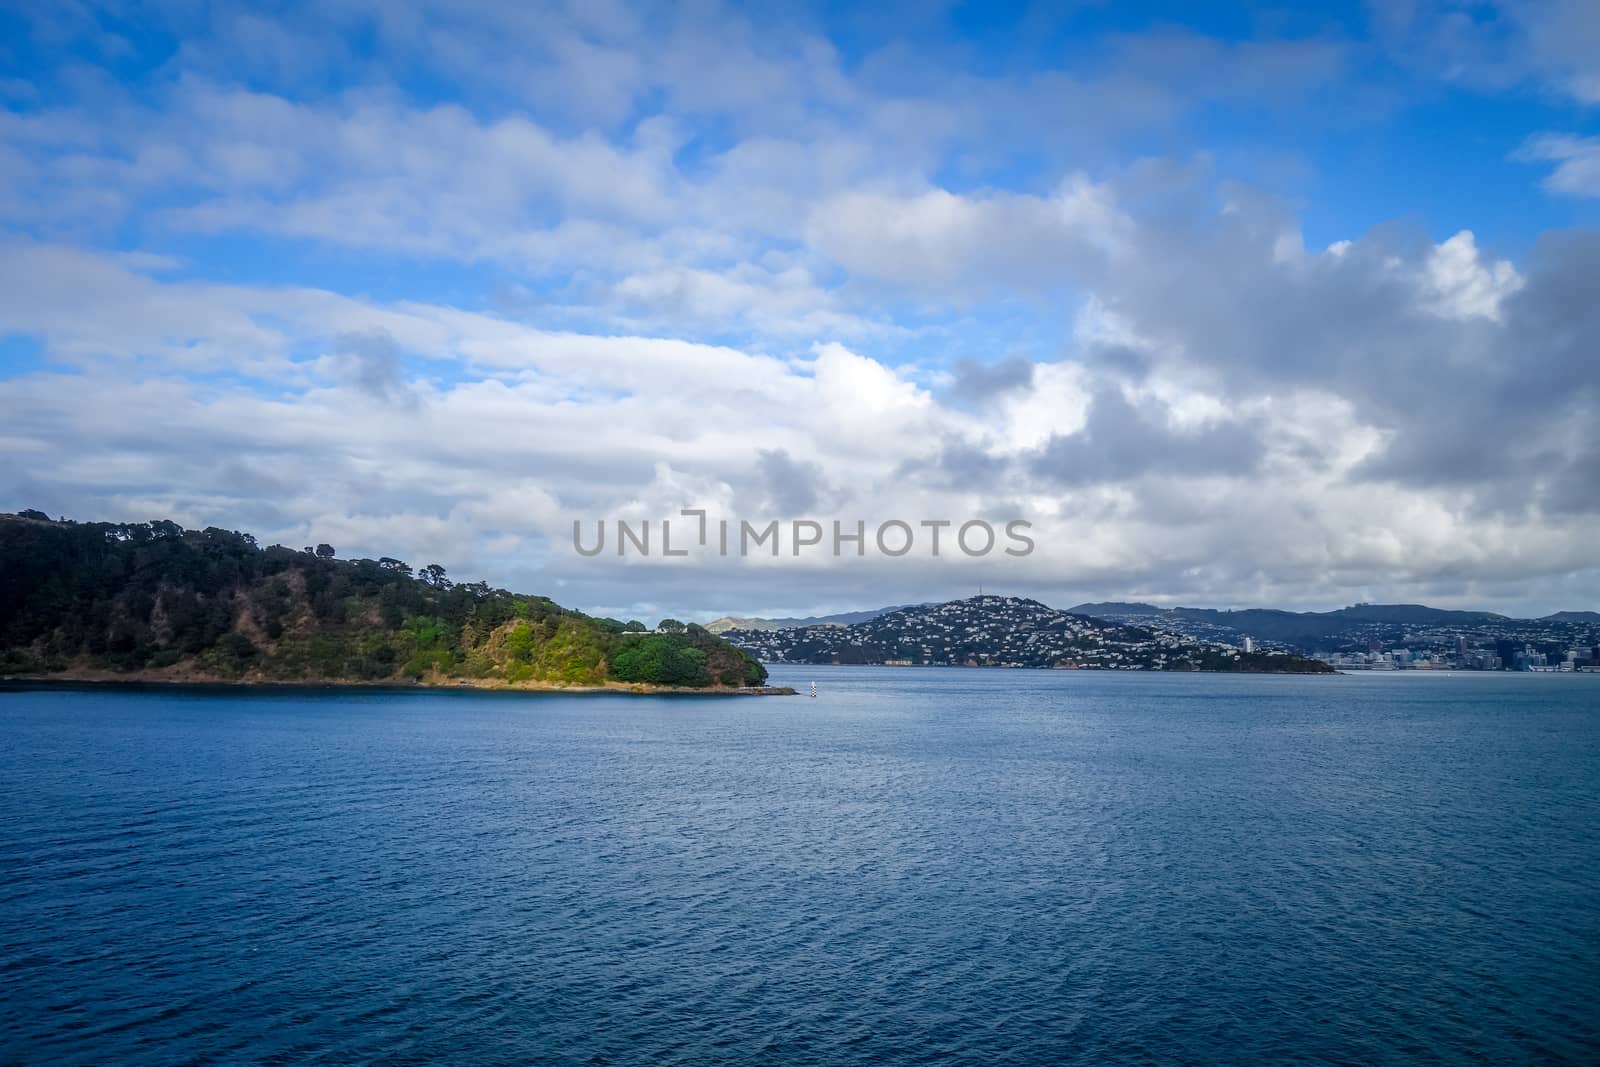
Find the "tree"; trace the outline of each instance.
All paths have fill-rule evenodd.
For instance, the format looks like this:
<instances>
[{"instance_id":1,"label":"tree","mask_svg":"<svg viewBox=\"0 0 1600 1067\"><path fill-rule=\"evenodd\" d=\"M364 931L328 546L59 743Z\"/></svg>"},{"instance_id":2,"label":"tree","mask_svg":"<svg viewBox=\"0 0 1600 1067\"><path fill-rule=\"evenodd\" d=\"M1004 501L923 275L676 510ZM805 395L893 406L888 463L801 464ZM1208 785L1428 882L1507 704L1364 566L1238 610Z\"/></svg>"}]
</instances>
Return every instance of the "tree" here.
<instances>
[{"instance_id":1,"label":"tree","mask_svg":"<svg viewBox=\"0 0 1600 1067\"><path fill-rule=\"evenodd\" d=\"M683 633L686 629L685 624L680 621L673 619L664 619L658 624L657 631L664 633Z\"/></svg>"},{"instance_id":2,"label":"tree","mask_svg":"<svg viewBox=\"0 0 1600 1067\"><path fill-rule=\"evenodd\" d=\"M423 567L418 576L427 584L437 589L446 590L451 588L452 584L447 578L447 570L436 562Z\"/></svg>"},{"instance_id":3,"label":"tree","mask_svg":"<svg viewBox=\"0 0 1600 1067\"><path fill-rule=\"evenodd\" d=\"M619 680L661 685L696 686L708 684L707 657L703 651L688 645L680 638L664 635L651 635L631 642L617 652L612 663L613 673Z\"/></svg>"},{"instance_id":4,"label":"tree","mask_svg":"<svg viewBox=\"0 0 1600 1067\"><path fill-rule=\"evenodd\" d=\"M631 632L640 633L647 632L647 628L640 620L629 620L623 627L624 632Z\"/></svg>"},{"instance_id":5,"label":"tree","mask_svg":"<svg viewBox=\"0 0 1600 1067\"><path fill-rule=\"evenodd\" d=\"M242 666L258 655L258 649L247 635L237 632L230 632L219 638L215 644L218 649L234 666Z\"/></svg>"},{"instance_id":6,"label":"tree","mask_svg":"<svg viewBox=\"0 0 1600 1067\"><path fill-rule=\"evenodd\" d=\"M335 555L335 551L334 547L326 543L319 543L315 549L315 554L318 558L325 559L332 559Z\"/></svg>"}]
</instances>

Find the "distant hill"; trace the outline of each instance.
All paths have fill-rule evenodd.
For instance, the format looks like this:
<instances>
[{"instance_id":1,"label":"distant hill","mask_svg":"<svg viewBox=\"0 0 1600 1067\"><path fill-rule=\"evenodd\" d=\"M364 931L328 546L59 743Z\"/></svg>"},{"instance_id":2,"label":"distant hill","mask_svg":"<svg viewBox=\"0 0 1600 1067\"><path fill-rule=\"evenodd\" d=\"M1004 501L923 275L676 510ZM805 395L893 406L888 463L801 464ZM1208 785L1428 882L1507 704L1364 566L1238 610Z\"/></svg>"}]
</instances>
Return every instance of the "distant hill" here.
<instances>
[{"instance_id":1,"label":"distant hill","mask_svg":"<svg viewBox=\"0 0 1600 1067\"><path fill-rule=\"evenodd\" d=\"M1054 609L1034 600L1011 597L981 596L951 602L896 609L848 626L822 625L765 630L739 629L724 631L724 637L767 662L1117 669L1246 671L1324 673L1332 670L1324 664L1288 653L1244 653L1147 627L1115 623Z\"/></svg>"},{"instance_id":2,"label":"distant hill","mask_svg":"<svg viewBox=\"0 0 1600 1067\"><path fill-rule=\"evenodd\" d=\"M1439 609L1417 604L1359 604L1326 612L1299 612L1271 609L1222 610L1184 607L1164 608L1142 603L1103 602L1078 605L1070 610L1113 621L1160 626L1200 639L1237 643L1247 636L1261 642L1303 651L1357 644L1374 638L1392 642L1414 632L1440 644L1447 636L1458 635L1478 640L1589 640L1587 630L1570 624L1600 623L1600 616L1593 612L1561 612L1541 620L1520 620L1492 612ZM1549 633L1548 623L1561 628L1561 633Z\"/></svg>"},{"instance_id":3,"label":"distant hill","mask_svg":"<svg viewBox=\"0 0 1600 1067\"><path fill-rule=\"evenodd\" d=\"M1160 616L1167 610L1150 604L1134 602L1099 602L1101 603L1083 604L1067 609L1071 613L1100 617L1109 617L1123 615Z\"/></svg>"},{"instance_id":4,"label":"distant hill","mask_svg":"<svg viewBox=\"0 0 1600 1067\"><path fill-rule=\"evenodd\" d=\"M416 571L397 558L337 560L333 548L259 547L251 535L221 529L187 530L170 521L130 524L57 522L38 512L0 516L0 676L115 677L176 681L474 684L517 687L634 685L700 688L756 686L765 681L766 670L750 656L698 626L672 625L669 632L647 632L641 623L591 617L540 597L514 594L479 583L456 584L436 565Z\"/></svg>"},{"instance_id":5,"label":"distant hill","mask_svg":"<svg viewBox=\"0 0 1600 1067\"><path fill-rule=\"evenodd\" d=\"M765 631L814 626L844 626L867 621L889 612L900 610L908 605L900 605L877 609L801 618L773 618L725 616L705 625L706 629L718 635L732 629L759 631Z\"/></svg>"},{"instance_id":6,"label":"distant hill","mask_svg":"<svg viewBox=\"0 0 1600 1067\"><path fill-rule=\"evenodd\" d=\"M1507 619L1503 615L1487 612L1440 609L1414 604L1381 605L1360 604L1327 612L1296 612L1279 609L1211 609L1184 607L1166 609L1143 603L1102 602L1075 606L1071 611L1101 617L1128 614L1157 617L1171 615L1229 623L1282 620L1375 621L1425 625L1443 622L1476 622Z\"/></svg>"},{"instance_id":7,"label":"distant hill","mask_svg":"<svg viewBox=\"0 0 1600 1067\"><path fill-rule=\"evenodd\" d=\"M1434 625L1444 623L1471 623L1505 621L1510 617L1491 612L1441 609L1413 604L1385 605L1360 604L1324 613L1331 617L1367 621L1393 622L1411 625Z\"/></svg>"}]
</instances>

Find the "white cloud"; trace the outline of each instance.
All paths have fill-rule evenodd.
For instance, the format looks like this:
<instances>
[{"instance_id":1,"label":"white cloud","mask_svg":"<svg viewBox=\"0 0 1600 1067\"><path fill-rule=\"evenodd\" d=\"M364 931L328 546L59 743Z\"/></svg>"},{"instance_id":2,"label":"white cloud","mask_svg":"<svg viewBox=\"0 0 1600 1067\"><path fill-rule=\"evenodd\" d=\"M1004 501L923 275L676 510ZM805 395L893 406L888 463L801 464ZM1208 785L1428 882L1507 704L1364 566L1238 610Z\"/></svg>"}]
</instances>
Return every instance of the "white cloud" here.
<instances>
[{"instance_id":1,"label":"white cloud","mask_svg":"<svg viewBox=\"0 0 1600 1067\"><path fill-rule=\"evenodd\" d=\"M338 3L280 15L182 4L148 11L183 47L129 88L79 61L43 93L0 87L18 105L0 118L0 336L38 341L44 356L0 377L0 493L59 514L227 523L279 540L438 559L455 571L614 609L665 602L677 610L843 607L964 592L979 573L1052 600L1075 593L1322 604L1387 586L1396 597L1523 596L1510 583L1600 593L1593 562L1596 394L1588 379L1596 245L1578 232L1556 235L1515 264L1487 253L1468 229L1440 243L1396 226L1306 249L1297 203L1242 182L1181 121L1209 107L1282 118L1348 79L1355 45L1330 37L1228 43L1176 30L1105 38L1093 62L990 71L934 41L839 50L804 11L759 26L739 12L694 6ZM824 519L1026 514L1037 522L1041 552L1000 572L870 560L820 567L609 567L564 552L571 517L666 515L688 502L730 514L813 505ZM1386 25L1449 79L1486 87L1538 83L1591 101L1583 9L1547 3L1553 34L1517 15L1463 23L1429 3ZM1520 156L1554 164L1549 190L1580 197L1600 190L1593 139L1546 134ZM99 27L88 13L49 32L85 42Z\"/></svg>"},{"instance_id":2,"label":"white cloud","mask_svg":"<svg viewBox=\"0 0 1600 1067\"><path fill-rule=\"evenodd\" d=\"M1491 90L1502 90L1530 82L1585 106L1600 102L1600 8L1587 0L1394 0L1370 5L1377 36L1399 60L1456 83Z\"/></svg>"},{"instance_id":3,"label":"white cloud","mask_svg":"<svg viewBox=\"0 0 1600 1067\"><path fill-rule=\"evenodd\" d=\"M1543 186L1552 193L1578 197L1600 197L1600 138L1585 138L1555 134L1544 134L1532 138L1519 149L1514 158L1531 162L1552 162L1557 164L1551 174L1544 179Z\"/></svg>"},{"instance_id":4,"label":"white cloud","mask_svg":"<svg viewBox=\"0 0 1600 1067\"><path fill-rule=\"evenodd\" d=\"M1472 231L1461 231L1432 250L1426 268L1429 283L1435 295L1432 307L1438 314L1460 318L1480 317L1499 321L1504 300L1523 286L1523 281L1511 263L1504 260L1486 263L1477 248Z\"/></svg>"},{"instance_id":5,"label":"white cloud","mask_svg":"<svg viewBox=\"0 0 1600 1067\"><path fill-rule=\"evenodd\" d=\"M946 299L973 300L998 286L1045 290L1059 284L1069 272L1087 262L1117 255L1126 225L1108 190L1076 174L1063 181L1053 196L1041 197L997 192L965 197L937 188L909 195L864 191L840 194L820 204L812 216L807 236L818 249L852 271L891 282L924 287Z\"/></svg>"},{"instance_id":6,"label":"white cloud","mask_svg":"<svg viewBox=\"0 0 1600 1067\"><path fill-rule=\"evenodd\" d=\"M804 465L826 481L818 518L938 517L1009 513L1026 506L1042 550L990 576L1046 598L1159 589L1215 599L1248 587L1261 598L1316 602L1387 580L1424 583L1465 567L1482 576L1525 572L1523 546L1537 546L1546 573L1583 566L1595 516L1550 526L1531 514L1479 514L1463 489L1422 490L1356 476L1385 440L1362 403L1311 387L1266 398L1252 390L1203 396L1156 366L1136 392L1158 405L1175 440L1239 422L1258 430L1259 464L1250 474L1179 478L1169 453L1113 484L1050 485L1029 475L1022 461L1049 440L1082 433L1100 373L1079 362L1037 365L1030 389L1006 392L984 412L958 411L876 359L831 343L800 362L667 339L551 333L480 314L414 303L385 305L316 291L206 285L139 274L112 260L27 246L4 258L33 279L25 325L62 352L102 351L92 375L42 373L0 381L0 406L11 429L0 476L8 498L56 512L137 519L164 512L190 524L234 524L289 544L328 539L345 550L441 561L455 573L559 592L585 606L624 611L661 598L710 614L758 596L794 606L909 581L952 594L965 586L971 563L947 570L868 559L837 568L651 563L645 586L632 566L579 560L566 550L572 517L669 517L687 503L754 519L773 499L764 479ZM363 324L451 373L407 380L420 402L399 409L349 377L292 356L303 347L332 351L340 335ZM188 346L169 342L173 322L187 322L192 346L210 350L258 319L277 324L257 341L263 366L282 360L302 377L286 389L189 381ZM969 440L1005 467L991 482L939 483L916 475L953 440ZM89 325L64 314L82 277L97 278L99 315ZM788 464L763 468L763 452L786 455Z\"/></svg>"}]
</instances>

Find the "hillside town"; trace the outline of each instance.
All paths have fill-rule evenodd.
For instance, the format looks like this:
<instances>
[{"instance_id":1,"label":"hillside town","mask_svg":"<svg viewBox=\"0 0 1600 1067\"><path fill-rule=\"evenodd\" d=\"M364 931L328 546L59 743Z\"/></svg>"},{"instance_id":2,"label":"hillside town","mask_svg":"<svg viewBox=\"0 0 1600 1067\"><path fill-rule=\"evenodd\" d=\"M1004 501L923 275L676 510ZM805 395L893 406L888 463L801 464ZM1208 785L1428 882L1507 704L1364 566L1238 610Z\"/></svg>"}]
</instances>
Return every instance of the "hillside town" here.
<instances>
[{"instance_id":1,"label":"hillside town","mask_svg":"<svg viewBox=\"0 0 1600 1067\"><path fill-rule=\"evenodd\" d=\"M1415 605L1358 605L1332 612L1308 613L1258 610L1224 611L1187 608L1163 609L1144 604L1083 605L1105 621L1162 628L1202 642L1300 653L1323 661L1340 670L1435 670L1600 672L1600 613L1564 612L1537 619L1522 619L1484 612L1450 611Z\"/></svg>"},{"instance_id":2,"label":"hillside town","mask_svg":"<svg viewBox=\"0 0 1600 1067\"><path fill-rule=\"evenodd\" d=\"M1207 670L1321 673L1331 668L1282 650L1249 650L1204 644L1180 634L1146 627L1118 624L1053 609L1035 600L982 595L946 603L898 609L852 625L817 625L768 630L728 629L721 636L765 662L1126 670Z\"/></svg>"}]
</instances>

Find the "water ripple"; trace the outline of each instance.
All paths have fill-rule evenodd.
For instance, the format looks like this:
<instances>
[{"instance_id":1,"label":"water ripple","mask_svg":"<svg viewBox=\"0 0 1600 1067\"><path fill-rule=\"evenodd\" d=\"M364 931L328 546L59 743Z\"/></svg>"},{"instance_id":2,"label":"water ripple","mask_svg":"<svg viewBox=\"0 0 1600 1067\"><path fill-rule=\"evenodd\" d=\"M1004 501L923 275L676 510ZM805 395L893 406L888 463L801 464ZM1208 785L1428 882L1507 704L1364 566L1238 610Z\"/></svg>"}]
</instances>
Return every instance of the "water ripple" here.
<instances>
[{"instance_id":1,"label":"water ripple","mask_svg":"<svg viewBox=\"0 0 1600 1067\"><path fill-rule=\"evenodd\" d=\"M1588 679L1235 678L807 668L779 680L823 685L818 700L511 698L482 693L0 692L0 1063L879 1063L1600 1062L1600 686Z\"/></svg>"}]
</instances>

